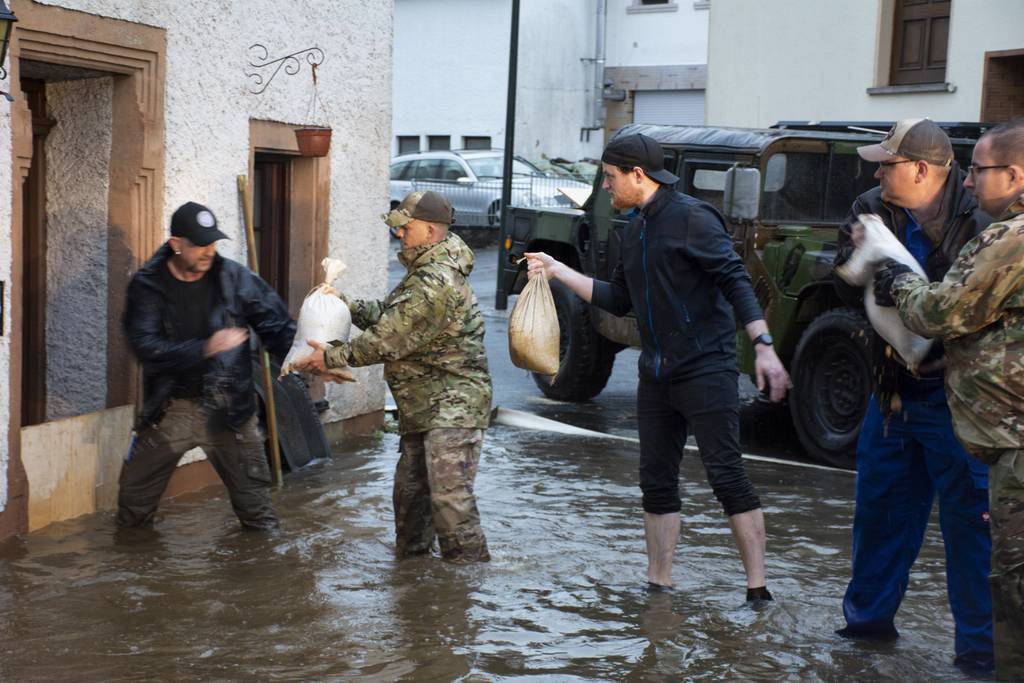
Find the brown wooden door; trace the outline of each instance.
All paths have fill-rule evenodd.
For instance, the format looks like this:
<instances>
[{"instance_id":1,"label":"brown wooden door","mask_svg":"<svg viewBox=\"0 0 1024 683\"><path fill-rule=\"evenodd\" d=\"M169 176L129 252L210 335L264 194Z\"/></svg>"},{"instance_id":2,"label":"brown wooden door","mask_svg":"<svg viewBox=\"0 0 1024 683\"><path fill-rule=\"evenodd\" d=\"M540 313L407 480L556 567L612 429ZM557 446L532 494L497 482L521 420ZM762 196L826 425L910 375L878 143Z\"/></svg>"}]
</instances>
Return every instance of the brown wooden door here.
<instances>
[{"instance_id":1,"label":"brown wooden door","mask_svg":"<svg viewBox=\"0 0 1024 683\"><path fill-rule=\"evenodd\" d=\"M951 0L896 0L893 30L893 43L890 80L891 85L905 85L929 83L941 83L945 81Z\"/></svg>"},{"instance_id":2,"label":"brown wooden door","mask_svg":"<svg viewBox=\"0 0 1024 683\"><path fill-rule=\"evenodd\" d=\"M288 221L289 207L290 160L287 156L257 153L255 157L254 170L253 223L260 276L278 292L284 301L288 302L288 289L289 275L288 271L290 230Z\"/></svg>"},{"instance_id":3,"label":"brown wooden door","mask_svg":"<svg viewBox=\"0 0 1024 683\"><path fill-rule=\"evenodd\" d=\"M33 79L21 79L21 88L32 115L33 131L33 147L31 168L21 187L23 211L22 219L23 281L21 302L23 335L21 349L22 379L21 420L22 427L42 423L46 418L46 322L47 276L46 172L45 139L54 122L48 115L46 108L45 82Z\"/></svg>"}]
</instances>

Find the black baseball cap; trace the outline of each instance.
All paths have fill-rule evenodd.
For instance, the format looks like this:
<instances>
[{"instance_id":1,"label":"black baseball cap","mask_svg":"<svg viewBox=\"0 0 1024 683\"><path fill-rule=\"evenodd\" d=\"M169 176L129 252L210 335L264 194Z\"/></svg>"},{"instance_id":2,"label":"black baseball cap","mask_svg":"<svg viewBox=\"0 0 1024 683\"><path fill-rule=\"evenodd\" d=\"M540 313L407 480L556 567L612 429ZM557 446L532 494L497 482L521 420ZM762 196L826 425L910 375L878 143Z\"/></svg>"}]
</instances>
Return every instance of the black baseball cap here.
<instances>
[{"instance_id":1,"label":"black baseball cap","mask_svg":"<svg viewBox=\"0 0 1024 683\"><path fill-rule=\"evenodd\" d=\"M220 239L229 239L227 235L219 231L217 219L208 208L195 202L187 202L178 208L172 215L170 226L172 236L186 238L193 244L197 246L206 246Z\"/></svg>"},{"instance_id":2,"label":"black baseball cap","mask_svg":"<svg viewBox=\"0 0 1024 683\"><path fill-rule=\"evenodd\" d=\"M602 155L601 162L616 166L639 167L644 170L645 174L657 182L668 185L675 184L680 178L664 168L664 154L661 146L656 140L642 134L632 134L618 137L609 142Z\"/></svg>"}]
</instances>

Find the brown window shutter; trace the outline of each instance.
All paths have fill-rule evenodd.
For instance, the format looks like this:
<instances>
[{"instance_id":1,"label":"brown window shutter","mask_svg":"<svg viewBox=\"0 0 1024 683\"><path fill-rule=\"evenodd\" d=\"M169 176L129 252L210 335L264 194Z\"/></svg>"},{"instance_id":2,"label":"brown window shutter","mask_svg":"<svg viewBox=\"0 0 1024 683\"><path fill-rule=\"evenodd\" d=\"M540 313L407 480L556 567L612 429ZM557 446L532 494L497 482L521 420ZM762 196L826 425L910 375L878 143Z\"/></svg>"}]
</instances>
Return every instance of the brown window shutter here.
<instances>
[{"instance_id":1,"label":"brown window shutter","mask_svg":"<svg viewBox=\"0 0 1024 683\"><path fill-rule=\"evenodd\" d=\"M897 0L895 10L890 80L890 85L902 85L945 82L951 0Z\"/></svg>"}]
</instances>

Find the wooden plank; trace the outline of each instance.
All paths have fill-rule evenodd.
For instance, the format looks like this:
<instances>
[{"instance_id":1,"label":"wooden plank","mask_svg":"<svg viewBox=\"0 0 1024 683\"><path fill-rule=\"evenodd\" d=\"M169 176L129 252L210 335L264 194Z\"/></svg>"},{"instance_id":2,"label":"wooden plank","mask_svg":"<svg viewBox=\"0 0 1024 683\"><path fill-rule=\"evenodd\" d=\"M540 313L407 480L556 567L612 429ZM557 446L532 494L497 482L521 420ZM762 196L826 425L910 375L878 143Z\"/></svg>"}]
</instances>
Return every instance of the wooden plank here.
<instances>
[{"instance_id":1,"label":"wooden plank","mask_svg":"<svg viewBox=\"0 0 1024 683\"><path fill-rule=\"evenodd\" d=\"M133 406L127 405L111 409L23 428L21 432L22 459L27 476L29 489L28 516L29 532L41 528L51 523L113 507L116 502L117 482L121 463L129 441L134 412Z\"/></svg>"}]
</instances>

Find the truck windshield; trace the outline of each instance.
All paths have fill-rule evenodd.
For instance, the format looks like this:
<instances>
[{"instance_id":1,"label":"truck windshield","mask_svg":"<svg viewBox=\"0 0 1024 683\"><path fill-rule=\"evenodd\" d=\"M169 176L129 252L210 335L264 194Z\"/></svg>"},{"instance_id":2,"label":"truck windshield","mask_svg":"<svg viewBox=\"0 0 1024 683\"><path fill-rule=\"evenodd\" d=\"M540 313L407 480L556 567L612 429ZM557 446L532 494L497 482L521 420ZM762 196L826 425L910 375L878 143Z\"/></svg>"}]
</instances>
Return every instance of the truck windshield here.
<instances>
[{"instance_id":1,"label":"truck windshield","mask_svg":"<svg viewBox=\"0 0 1024 683\"><path fill-rule=\"evenodd\" d=\"M694 197L707 202L722 211L726 172L732 164L733 160L724 161L716 160L690 159L685 161L685 169L682 175L681 187L684 192Z\"/></svg>"},{"instance_id":2,"label":"truck windshield","mask_svg":"<svg viewBox=\"0 0 1024 683\"><path fill-rule=\"evenodd\" d=\"M828 155L814 152L785 152L771 156L765 166L761 213L763 219L770 221L820 221L824 219L824 199L828 167Z\"/></svg>"}]
</instances>

